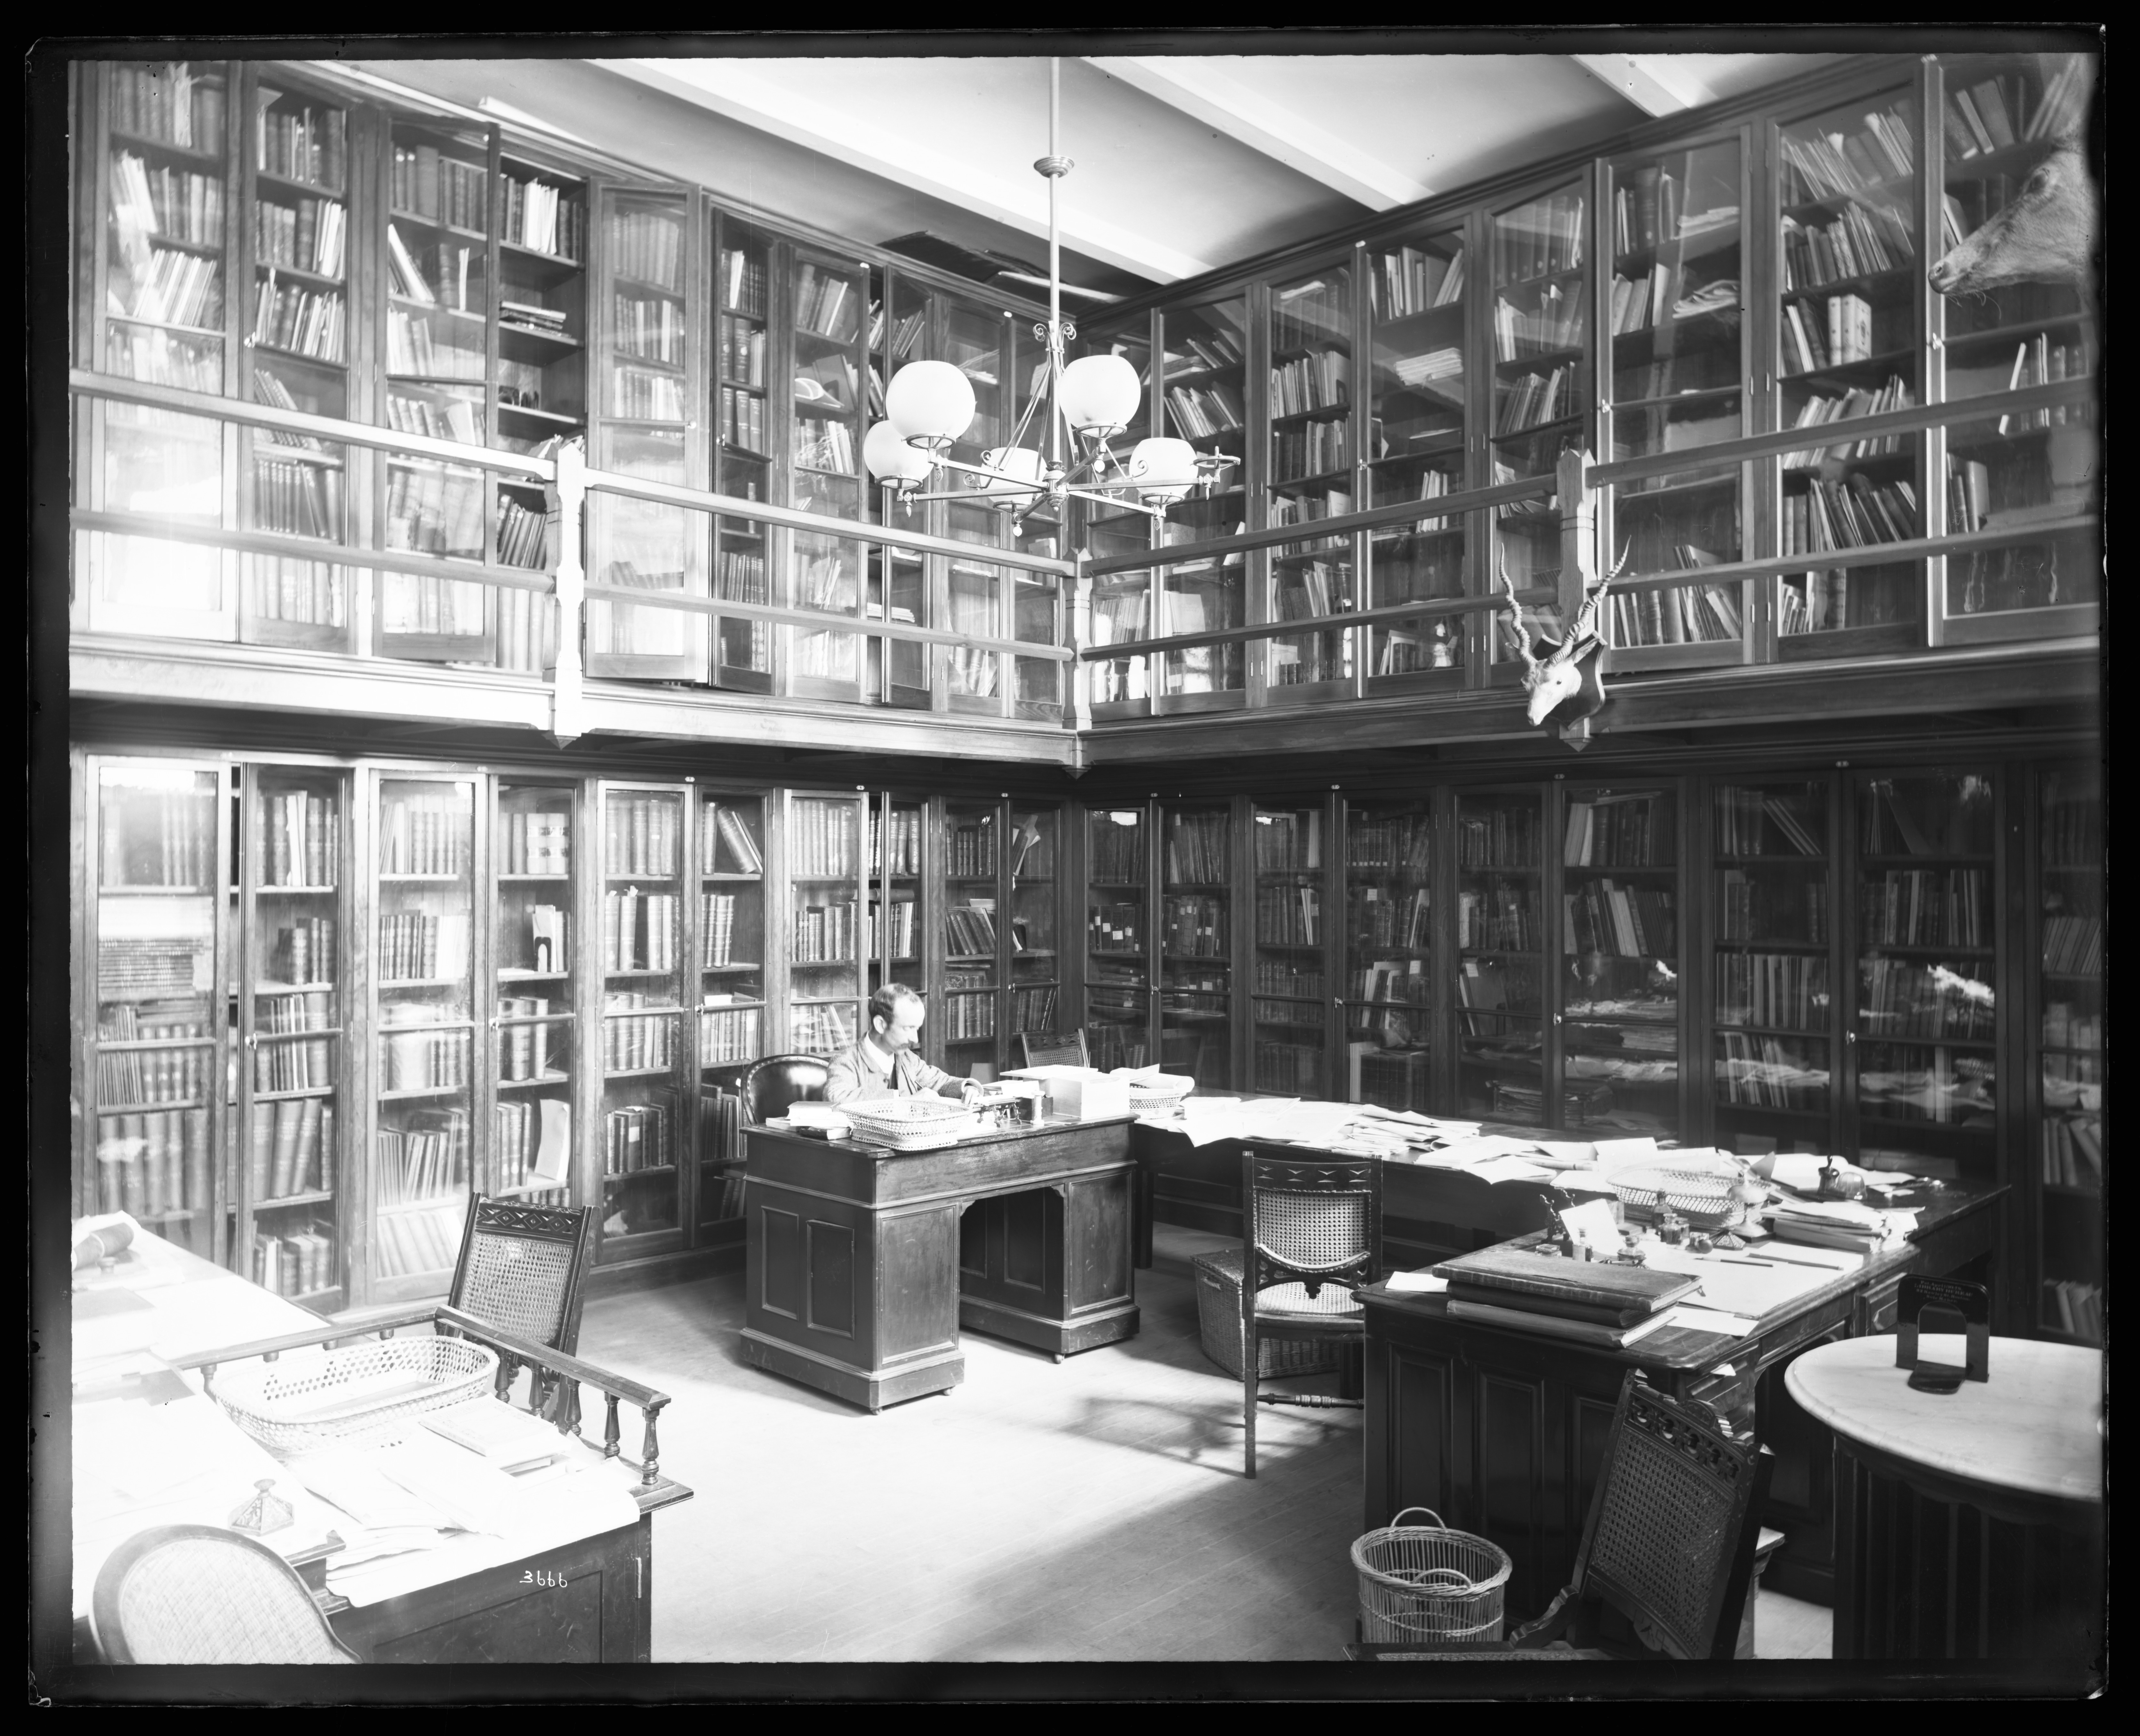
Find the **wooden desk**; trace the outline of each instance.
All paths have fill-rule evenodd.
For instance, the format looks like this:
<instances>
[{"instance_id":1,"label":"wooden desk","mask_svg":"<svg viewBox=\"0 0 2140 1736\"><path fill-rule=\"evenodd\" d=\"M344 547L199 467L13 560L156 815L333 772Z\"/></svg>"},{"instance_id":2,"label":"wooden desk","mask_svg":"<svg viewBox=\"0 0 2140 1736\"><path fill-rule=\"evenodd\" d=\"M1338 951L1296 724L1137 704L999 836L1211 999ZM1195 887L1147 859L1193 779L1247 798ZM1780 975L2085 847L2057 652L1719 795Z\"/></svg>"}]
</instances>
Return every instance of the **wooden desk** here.
<instances>
[{"instance_id":1,"label":"wooden desk","mask_svg":"<svg viewBox=\"0 0 2140 1736\"><path fill-rule=\"evenodd\" d=\"M283 1476L277 1491L298 1508L298 1523L263 1539L292 1562L343 1640L368 1662L650 1662L651 1514L692 1496L690 1488L665 1478L641 1489L635 1469L617 1459L583 1473L627 1484L639 1516L630 1524L522 1552L507 1543L471 1550L462 1539L437 1548L408 1591L358 1607L328 1582L345 1540L331 1530L341 1517ZM87 1432L78 1407L106 1400L127 1415L167 1402L204 1405L199 1372L173 1373L160 1365L235 1344L319 1329L321 1317L139 1228L133 1245L110 1268L75 1275L77 1463ZM78 1660L96 1661L86 1617L93 1578L112 1547L148 1526L174 1523L223 1523L253 1489L254 1477L279 1469L219 1410L201 1425L228 1440L228 1477L209 1475L169 1489L163 1498L105 1506L78 1479L76 1489L75 1638ZM146 1385L118 1377L127 1365L155 1368Z\"/></svg>"},{"instance_id":2,"label":"wooden desk","mask_svg":"<svg viewBox=\"0 0 2140 1736\"><path fill-rule=\"evenodd\" d=\"M1131 1200L1136 1166L1129 1153L1129 1118L1082 1123L1048 1123L972 1138L937 1150L906 1154L757 1126L745 1127L747 1285L745 1360L873 1410L951 1387L964 1379L961 1326L1064 1356L1131 1336L1139 1325L1131 1264Z\"/></svg>"},{"instance_id":3,"label":"wooden desk","mask_svg":"<svg viewBox=\"0 0 2140 1736\"><path fill-rule=\"evenodd\" d=\"M2103 1648L2103 1355L2095 1349L2000 1336L1990 1341L1987 1379L1942 1396L1911 1390L1889 1336L1825 1344L1792 1362L1785 1382L1802 1408L1835 1433L1838 1552L1833 1654L1838 1658L2094 1658ZM1961 1363L1961 1338L1926 1337L1921 1354L1936 1361Z\"/></svg>"},{"instance_id":4,"label":"wooden desk","mask_svg":"<svg viewBox=\"0 0 2140 1736\"><path fill-rule=\"evenodd\" d=\"M1882 1330L1893 1321L1895 1286L1907 1272L1960 1273L1989 1258L1995 1246L2002 1189L1953 1186L1897 1202L1920 1210L1916 1234L1775 1310L1741 1340L1668 1327L1623 1350L1593 1347L1451 1318L1440 1295L1392 1294L1379 1285L1360 1292L1366 1307L1366 1529L1385 1525L1404 1506L1427 1505L1454 1526L1488 1535L1509 1552L1514 1564L1507 1600L1512 1619L1534 1614L1569 1578L1623 1373L1637 1366L1661 1390L1712 1403L1738 1426L1750 1420L1779 1459L1762 1520L1787 1533L1764 1583L1795 1596L1832 1601L1833 1548L1829 1438L1785 1393L1779 1376L1789 1358L1826 1338Z\"/></svg>"}]
</instances>

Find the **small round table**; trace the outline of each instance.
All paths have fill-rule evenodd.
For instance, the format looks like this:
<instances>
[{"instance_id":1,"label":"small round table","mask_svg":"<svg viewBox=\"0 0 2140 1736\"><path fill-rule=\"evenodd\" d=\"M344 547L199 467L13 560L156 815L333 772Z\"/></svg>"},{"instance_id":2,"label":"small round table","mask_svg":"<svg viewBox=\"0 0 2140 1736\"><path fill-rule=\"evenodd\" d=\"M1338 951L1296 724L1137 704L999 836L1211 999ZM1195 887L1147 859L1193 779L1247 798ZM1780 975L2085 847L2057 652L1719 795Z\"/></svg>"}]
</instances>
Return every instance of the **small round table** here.
<instances>
[{"instance_id":1,"label":"small round table","mask_svg":"<svg viewBox=\"0 0 2140 1736\"><path fill-rule=\"evenodd\" d=\"M2095 1657L2103 1646L2103 1356L2098 1350L2031 1340L1998 1337L1990 1342L1987 1382L1967 1381L1947 1396L1912 1390L1890 1335L1832 1341L1799 1356L1786 1371L1786 1386L1799 1405L1836 1434L1836 1658ZM1928 1335L1920 1341L1919 1361L1960 1366L1965 1360L1961 1337Z\"/></svg>"}]
</instances>

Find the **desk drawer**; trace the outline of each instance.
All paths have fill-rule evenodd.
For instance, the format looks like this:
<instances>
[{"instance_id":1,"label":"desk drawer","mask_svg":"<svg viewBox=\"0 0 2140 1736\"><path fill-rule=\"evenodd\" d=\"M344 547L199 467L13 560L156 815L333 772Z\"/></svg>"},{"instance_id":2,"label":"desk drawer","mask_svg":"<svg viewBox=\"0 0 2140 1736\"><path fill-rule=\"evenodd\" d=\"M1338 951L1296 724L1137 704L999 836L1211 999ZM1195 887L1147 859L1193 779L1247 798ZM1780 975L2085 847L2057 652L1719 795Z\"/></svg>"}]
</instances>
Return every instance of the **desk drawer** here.
<instances>
[{"instance_id":1,"label":"desk drawer","mask_svg":"<svg viewBox=\"0 0 2140 1736\"><path fill-rule=\"evenodd\" d=\"M1858 1301L1853 1335L1858 1336L1872 1336L1893 1331L1898 1309L1898 1294L1900 1275L1864 1292Z\"/></svg>"}]
</instances>

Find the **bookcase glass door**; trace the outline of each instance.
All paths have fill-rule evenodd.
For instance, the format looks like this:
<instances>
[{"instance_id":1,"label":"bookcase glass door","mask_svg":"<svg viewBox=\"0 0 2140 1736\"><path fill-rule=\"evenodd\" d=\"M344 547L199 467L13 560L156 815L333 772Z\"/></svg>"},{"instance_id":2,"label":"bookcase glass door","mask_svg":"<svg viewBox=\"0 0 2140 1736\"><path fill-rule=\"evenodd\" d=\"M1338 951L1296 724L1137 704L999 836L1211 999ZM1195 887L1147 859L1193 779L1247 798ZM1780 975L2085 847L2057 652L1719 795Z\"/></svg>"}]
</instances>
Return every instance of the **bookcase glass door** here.
<instances>
[{"instance_id":1,"label":"bookcase glass door","mask_svg":"<svg viewBox=\"0 0 2140 1736\"><path fill-rule=\"evenodd\" d=\"M789 1050L827 1056L856 1041L865 1028L861 1024L861 875L864 816L861 797L790 794L788 799Z\"/></svg>"},{"instance_id":2,"label":"bookcase glass door","mask_svg":"<svg viewBox=\"0 0 2140 1736\"><path fill-rule=\"evenodd\" d=\"M2054 53L1941 58L1943 164L1940 252L1945 253L2008 208L2064 139L2083 126L2098 69L2097 56ZM1946 530L1954 534L2052 522L2101 508L2100 425L2093 401L2018 415L1948 424L1946 430ZM1936 304L1945 327L1945 389L1949 401L2098 373L2102 344L2098 319L2071 283L2018 282L1941 299ZM2101 532L2091 527L1947 558L1943 608L1951 639L1959 623L2000 635L2088 630L2093 623L2058 622L2049 612L2100 602Z\"/></svg>"},{"instance_id":3,"label":"bookcase glass door","mask_svg":"<svg viewBox=\"0 0 2140 1736\"><path fill-rule=\"evenodd\" d=\"M1088 1060L1100 1070L1150 1065L1152 1058L1150 1003L1152 987L1149 906L1151 834L1148 811L1139 807L1087 810L1087 910L1086 1018Z\"/></svg>"},{"instance_id":4,"label":"bookcase glass door","mask_svg":"<svg viewBox=\"0 0 2140 1736\"><path fill-rule=\"evenodd\" d=\"M444 1292L458 1253L474 1172L473 1052L475 1037L473 929L474 917L476 788L471 777L375 775L376 787L371 1028L375 1035L371 1300L390 1301Z\"/></svg>"},{"instance_id":5,"label":"bookcase glass door","mask_svg":"<svg viewBox=\"0 0 2140 1736\"><path fill-rule=\"evenodd\" d=\"M905 363L935 354L930 335L931 296L897 268L872 267L867 345L866 423L883 419L886 383ZM877 619L910 625L932 623L930 562L917 549L872 544L866 553L869 566L868 612ZM929 709L933 706L931 648L915 641L877 637L867 642L866 692L873 702L905 709ZM868 489L871 517L881 525L897 523L932 532L938 523L934 507L891 504L893 496L883 488Z\"/></svg>"},{"instance_id":6,"label":"bookcase glass door","mask_svg":"<svg viewBox=\"0 0 2140 1736\"><path fill-rule=\"evenodd\" d=\"M604 782L600 786L601 824L602 1080L596 1135L596 1169L601 1179L600 1253L606 1262L654 1250L649 1238L665 1238L681 1229L681 1187L690 1142L692 1076L685 1011L686 792L682 787Z\"/></svg>"},{"instance_id":7,"label":"bookcase glass door","mask_svg":"<svg viewBox=\"0 0 2140 1736\"><path fill-rule=\"evenodd\" d=\"M78 531L74 540L77 584L87 601L82 617L90 629L168 638L222 640L237 636L238 619L228 575L232 557L212 547L145 533ZM210 419L143 405L110 403L93 405L88 413L99 439L101 461L77 476L76 487L93 508L148 515L172 525L213 529L223 526L223 445L221 425Z\"/></svg>"},{"instance_id":8,"label":"bookcase glass door","mask_svg":"<svg viewBox=\"0 0 2140 1736\"><path fill-rule=\"evenodd\" d=\"M1611 360L1601 374L1612 460L1688 451L1741 437L1747 429L1744 389L1745 152L1737 135L1661 155L1611 163L1611 277L1606 305ZM1743 558L1742 467L1735 464L1647 478L1612 488L1607 543L1631 573L1691 571ZM1700 585L1609 596L1603 627L1627 667L1680 667L1739 661L1744 650L1745 585Z\"/></svg>"},{"instance_id":9,"label":"bookcase glass door","mask_svg":"<svg viewBox=\"0 0 2140 1736\"><path fill-rule=\"evenodd\" d=\"M1746 1157L1775 1150L1834 1151L1833 1079L1840 1025L1833 1004L1833 888L1837 882L1829 787L1823 780L1720 782L1714 790L1711 813L1712 1115L1718 1145Z\"/></svg>"},{"instance_id":10,"label":"bookcase glass door","mask_svg":"<svg viewBox=\"0 0 2140 1736\"><path fill-rule=\"evenodd\" d=\"M869 483L860 463L868 337L866 276L860 266L798 249L791 261L792 376L788 384L791 506L824 516L859 522L867 517L863 493ZM823 533L798 530L788 532L793 607L859 620L864 612L866 559L864 545ZM862 640L854 632L791 628L790 689L798 695L858 701L862 698Z\"/></svg>"},{"instance_id":11,"label":"bookcase glass door","mask_svg":"<svg viewBox=\"0 0 2140 1736\"><path fill-rule=\"evenodd\" d=\"M1152 576L1146 570L1094 576L1090 585L1090 636L1094 645L1117 645L1153 636ZM1138 441L1155 432L1151 350L1146 323L1141 320L1128 333L1091 337L1084 346L1086 353L1119 355L1136 370L1141 388L1139 405L1122 433L1110 439L1110 477L1116 476ZM1097 719L1146 714L1151 708L1150 658L1133 655L1083 665L1092 714ZM1102 557L1146 551L1153 543L1153 521L1143 513L1081 501L1077 505L1090 555ZM1170 413L1162 431L1176 434L1178 425Z\"/></svg>"},{"instance_id":12,"label":"bookcase glass door","mask_svg":"<svg viewBox=\"0 0 2140 1736\"><path fill-rule=\"evenodd\" d=\"M1425 1113L1432 1093L1432 1062L1435 834L1432 805L1426 800L1347 801L1345 804L1346 1100Z\"/></svg>"},{"instance_id":13,"label":"bookcase glass door","mask_svg":"<svg viewBox=\"0 0 2140 1736\"><path fill-rule=\"evenodd\" d=\"M1681 1130L1679 796L1674 787L1569 786L1566 792L1562 849L1562 1092L1568 1125L1614 1128L1627 1135L1676 1138Z\"/></svg>"},{"instance_id":14,"label":"bookcase glass door","mask_svg":"<svg viewBox=\"0 0 2140 1736\"><path fill-rule=\"evenodd\" d=\"M944 562L947 624L952 631L974 638L1004 638L1008 631L1004 615L1011 571L983 560L960 555ZM1005 654L960 644L936 648L943 660L948 704L951 710L988 715L1002 715L1006 705ZM988 505L974 505L961 501L945 503L945 532L955 540L981 548L1005 547L1014 541L1009 513Z\"/></svg>"},{"instance_id":15,"label":"bookcase glass door","mask_svg":"<svg viewBox=\"0 0 2140 1736\"><path fill-rule=\"evenodd\" d=\"M94 898L90 913L92 967L85 1118L95 1137L77 1180L76 1214L125 1210L150 1229L206 1258L218 1254L218 1198L235 1211L234 1167L217 1145L237 1125L223 1105L223 998L218 991L222 898L218 826L223 785L218 770L193 764L91 759L90 791Z\"/></svg>"},{"instance_id":16,"label":"bookcase glass door","mask_svg":"<svg viewBox=\"0 0 2140 1736\"><path fill-rule=\"evenodd\" d=\"M944 970L938 1037L946 1072L985 1080L993 1076L996 1066L1000 978L999 901L1004 848L1002 835L1003 809L995 802L951 802L945 803L943 939Z\"/></svg>"},{"instance_id":17,"label":"bookcase glass door","mask_svg":"<svg viewBox=\"0 0 2140 1736\"><path fill-rule=\"evenodd\" d=\"M493 1046L495 1095L487 1193L542 1205L565 1205L572 1186L580 935L574 934L577 786L501 777L496 783L493 840L492 959L495 980Z\"/></svg>"},{"instance_id":18,"label":"bookcase glass door","mask_svg":"<svg viewBox=\"0 0 2140 1736\"><path fill-rule=\"evenodd\" d=\"M1161 910L1160 929L1160 1066L1195 1079L1201 1087L1225 1090L1232 1086L1233 980L1232 977L1233 812L1229 804L1183 803L1164 810Z\"/></svg>"},{"instance_id":19,"label":"bookcase glass door","mask_svg":"<svg viewBox=\"0 0 2140 1736\"><path fill-rule=\"evenodd\" d=\"M1779 127L1776 137L1779 209L1778 427L1805 428L1919 404L1917 326L1923 267L1917 244L1918 100L1907 90L1889 90ZM1892 435L1795 450L1781 459L1780 553L1786 556L1902 541L1923 534L1921 439ZM1904 562L1786 575L1775 581L1776 634L1784 642L1856 629L1888 628L1853 640L1814 640L1801 655L1822 655L1917 642L1923 613L1919 564Z\"/></svg>"},{"instance_id":20,"label":"bookcase glass door","mask_svg":"<svg viewBox=\"0 0 2140 1736\"><path fill-rule=\"evenodd\" d=\"M749 792L704 789L699 797L697 836L699 976L699 1128L697 1218L699 1226L742 1221L742 1173L735 1166L736 1098L731 1086L743 1067L763 1055L768 984L765 797Z\"/></svg>"},{"instance_id":21,"label":"bookcase glass door","mask_svg":"<svg viewBox=\"0 0 2140 1736\"><path fill-rule=\"evenodd\" d=\"M385 486L380 523L382 547L449 561L482 563L486 550L487 473L478 467L390 450L378 455ZM381 571L376 578L377 615L375 643L380 655L418 660L489 663L494 660L487 585L436 574Z\"/></svg>"},{"instance_id":22,"label":"bookcase glass door","mask_svg":"<svg viewBox=\"0 0 2140 1736\"><path fill-rule=\"evenodd\" d=\"M1245 455L1249 304L1235 296L1162 314L1166 434L1188 440L1200 456L1221 455L1239 460ZM1162 633L1183 634L1240 626L1246 622L1248 564L1237 554L1161 569ZM1161 691L1169 709L1189 710L1240 704L1245 699L1245 651L1240 642L1170 652L1161 658ZM1246 472L1238 461L1215 475L1209 495L1191 497L1169 508L1160 532L1161 542L1175 546L1239 534L1249 522Z\"/></svg>"},{"instance_id":23,"label":"bookcase glass door","mask_svg":"<svg viewBox=\"0 0 2140 1736\"><path fill-rule=\"evenodd\" d=\"M895 981L921 992L925 985L924 949L924 833L927 807L924 800L893 794L871 797L869 805L870 934L867 993ZM931 1033L940 1042L946 1031Z\"/></svg>"},{"instance_id":24,"label":"bookcase glass door","mask_svg":"<svg viewBox=\"0 0 2140 1736\"><path fill-rule=\"evenodd\" d=\"M336 771L248 767L239 807L244 830L241 949L247 987L239 1001L242 1043L249 1057L240 1069L243 1171L238 1223L256 1283L328 1312L346 1301L344 1182L341 1130L346 1125L342 1073L349 1009L345 962L344 839L347 778Z\"/></svg>"},{"instance_id":25,"label":"bookcase glass door","mask_svg":"<svg viewBox=\"0 0 2140 1736\"><path fill-rule=\"evenodd\" d=\"M1554 476L1560 453L1585 446L1591 401L1590 288L1586 184L1573 180L1489 214L1494 301L1492 306L1493 406L1491 484ZM1505 578L1519 590L1555 585L1561 566L1560 514L1546 500L1510 503L1497 510L1494 570L1487 582L1497 596ZM1519 636L1558 638L1562 622L1556 602L1521 606L1519 625L1504 611L1492 615L1486 635L1490 662L1512 662L1518 658Z\"/></svg>"},{"instance_id":26,"label":"bookcase glass door","mask_svg":"<svg viewBox=\"0 0 2140 1736\"><path fill-rule=\"evenodd\" d=\"M496 312L498 337L498 416L492 444L522 454L585 432L587 415L587 356L591 331L587 276L591 255L590 190L584 179L508 150L502 156L498 174L499 231Z\"/></svg>"},{"instance_id":27,"label":"bookcase glass door","mask_svg":"<svg viewBox=\"0 0 2140 1736\"><path fill-rule=\"evenodd\" d=\"M696 320L691 204L681 191L605 186L601 204L601 306L609 319L602 345L596 459L596 467L665 483L700 486L696 441L690 434L700 413L691 403L691 333ZM588 499L589 568L596 585L703 596L708 595L707 520L688 508L596 491ZM710 628L704 615L595 598L588 601L587 667L589 675L701 681L709 674Z\"/></svg>"},{"instance_id":28,"label":"bookcase glass door","mask_svg":"<svg viewBox=\"0 0 2140 1736\"><path fill-rule=\"evenodd\" d=\"M1254 902L1252 962L1253 1029L1251 1081L1254 1090L1291 1096L1325 1096L1328 1032L1333 1001L1326 982L1326 819L1323 803L1289 807L1250 804L1249 819Z\"/></svg>"},{"instance_id":29,"label":"bookcase glass door","mask_svg":"<svg viewBox=\"0 0 2140 1736\"><path fill-rule=\"evenodd\" d=\"M1468 385L1466 369L1467 272L1464 230L1460 225L1373 245L1366 256L1372 333L1367 394L1367 506L1435 498L1467 486ZM1375 530L1367 540L1371 595L1375 607L1419 600L1460 598L1465 594L1467 538L1462 517L1427 517ZM1396 622L1372 628L1366 653L1370 691L1386 680L1399 687L1462 681L1461 621L1445 617L1431 621Z\"/></svg>"},{"instance_id":30,"label":"bookcase glass door","mask_svg":"<svg viewBox=\"0 0 2140 1736\"><path fill-rule=\"evenodd\" d=\"M353 245L348 114L341 105L248 72L249 305L245 311L246 395L263 405L342 419L351 414L349 277ZM348 537L348 461L346 446L283 430L248 428L239 434L248 450L244 522L249 529L336 545ZM348 571L330 562L248 551L242 555L241 638L249 642L346 650L351 627Z\"/></svg>"},{"instance_id":31,"label":"bookcase glass door","mask_svg":"<svg viewBox=\"0 0 2140 1736\"><path fill-rule=\"evenodd\" d=\"M715 355L714 489L750 502L772 499L773 435L768 389L772 367L770 292L774 243L771 236L733 216L717 215L714 288L718 343ZM765 606L772 602L765 528L750 521L724 517L715 520L714 596L723 599ZM773 628L768 621L722 618L714 627L714 682L718 686L759 693L772 692Z\"/></svg>"},{"instance_id":32,"label":"bookcase glass door","mask_svg":"<svg viewBox=\"0 0 2140 1736\"><path fill-rule=\"evenodd\" d=\"M2104 1217L2103 1100L2106 1060L2103 969L2106 875L2101 771L2098 766L2071 763L2039 773L2036 834L2038 944L2029 966L2039 973L2037 1111L2032 1151L2039 1175L2036 1324L2039 1329L2096 1344L2103 1341Z\"/></svg>"},{"instance_id":33,"label":"bookcase glass door","mask_svg":"<svg viewBox=\"0 0 2140 1736\"><path fill-rule=\"evenodd\" d=\"M1533 792L1460 792L1456 803L1458 964L1455 978L1460 1113L1531 1125L1549 1125L1543 1044L1544 904L1540 795Z\"/></svg>"},{"instance_id":34,"label":"bookcase glass door","mask_svg":"<svg viewBox=\"0 0 2140 1736\"><path fill-rule=\"evenodd\" d=\"M1353 439L1353 272L1334 262L1305 277L1275 284L1269 293L1269 370L1266 519L1269 525L1308 522L1355 511L1357 454ZM1346 611L1356 604L1352 539L1348 536L1280 546L1269 555L1269 619L1293 620ZM1326 631L1269 640L1264 652L1265 686L1274 699L1328 697L1349 689L1353 650L1351 633Z\"/></svg>"},{"instance_id":35,"label":"bookcase glass door","mask_svg":"<svg viewBox=\"0 0 2140 1736\"><path fill-rule=\"evenodd\" d=\"M98 311L102 340L91 365L133 380L213 394L225 392L227 257L233 204L228 146L232 98L227 67L212 61L112 63L104 69L106 199L103 237L103 295Z\"/></svg>"},{"instance_id":36,"label":"bookcase glass door","mask_svg":"<svg viewBox=\"0 0 2140 1736\"><path fill-rule=\"evenodd\" d=\"M1856 777L1856 1096L1859 1163L1944 1179L1994 1179L1997 1155L1996 851L2000 835L1997 790L1990 771Z\"/></svg>"},{"instance_id":37,"label":"bookcase glass door","mask_svg":"<svg viewBox=\"0 0 2140 1736\"><path fill-rule=\"evenodd\" d=\"M1062 811L1054 805L1028 805L1013 802L1010 811L1010 832L1006 843L1010 961L1009 1036L1028 1033L1038 1038L1056 1034L1062 1018L1063 963L1059 933L1061 884L1058 868ZM1004 1047L1014 1066L1020 1061L1014 1042Z\"/></svg>"}]
</instances>

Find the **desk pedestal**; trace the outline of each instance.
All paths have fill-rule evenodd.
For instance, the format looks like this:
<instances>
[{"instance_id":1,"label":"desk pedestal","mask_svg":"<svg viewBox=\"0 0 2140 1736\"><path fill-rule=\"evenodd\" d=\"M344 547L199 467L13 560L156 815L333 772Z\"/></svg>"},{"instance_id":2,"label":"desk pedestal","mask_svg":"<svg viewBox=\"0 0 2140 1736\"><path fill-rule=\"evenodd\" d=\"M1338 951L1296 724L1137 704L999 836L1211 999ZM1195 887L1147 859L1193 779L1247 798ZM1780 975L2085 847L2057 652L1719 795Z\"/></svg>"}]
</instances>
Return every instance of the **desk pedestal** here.
<instances>
[{"instance_id":1,"label":"desk pedestal","mask_svg":"<svg viewBox=\"0 0 2140 1736\"><path fill-rule=\"evenodd\" d=\"M1133 1287L1131 1207L1135 1178L1126 1120L1007 1132L937 1151L906 1154L756 1129L746 1129L747 1320L743 1336L745 1360L873 1410L960 1384L965 1364L958 1335L962 1326L1063 1356L1133 1336L1139 1322Z\"/></svg>"}]
</instances>

